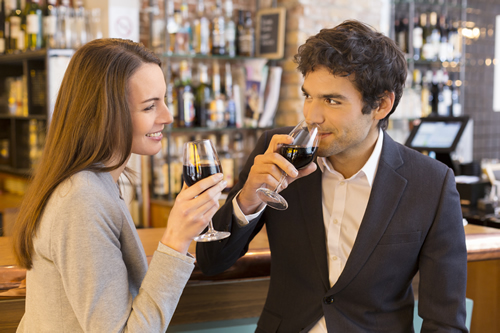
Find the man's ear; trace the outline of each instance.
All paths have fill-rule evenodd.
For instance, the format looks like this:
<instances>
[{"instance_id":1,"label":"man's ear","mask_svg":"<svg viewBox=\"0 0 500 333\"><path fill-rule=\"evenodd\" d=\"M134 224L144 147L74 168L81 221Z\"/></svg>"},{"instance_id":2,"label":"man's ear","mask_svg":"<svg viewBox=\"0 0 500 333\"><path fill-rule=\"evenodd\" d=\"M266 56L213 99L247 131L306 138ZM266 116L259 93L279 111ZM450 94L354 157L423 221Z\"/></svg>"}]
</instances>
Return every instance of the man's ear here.
<instances>
[{"instance_id":1,"label":"man's ear","mask_svg":"<svg viewBox=\"0 0 500 333\"><path fill-rule=\"evenodd\" d=\"M374 118L378 120L381 120L385 118L390 112L391 111L394 104L395 97L395 93L386 91L384 95L385 96L381 98L379 107L378 108L374 110Z\"/></svg>"}]
</instances>

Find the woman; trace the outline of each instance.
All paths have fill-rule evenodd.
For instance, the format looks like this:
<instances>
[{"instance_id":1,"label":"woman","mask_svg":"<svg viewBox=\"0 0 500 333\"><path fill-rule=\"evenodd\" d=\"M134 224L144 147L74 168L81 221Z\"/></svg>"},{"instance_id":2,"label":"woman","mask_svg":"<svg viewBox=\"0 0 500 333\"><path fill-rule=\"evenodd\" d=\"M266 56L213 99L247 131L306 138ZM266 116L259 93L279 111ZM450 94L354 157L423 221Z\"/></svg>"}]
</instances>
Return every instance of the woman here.
<instances>
[{"instance_id":1,"label":"woman","mask_svg":"<svg viewBox=\"0 0 500 333\"><path fill-rule=\"evenodd\" d=\"M190 241L204 229L217 209L220 192L226 186L220 173L181 191L171 212L166 230L148 268L146 258L129 212L121 196L117 182L131 154L154 155L161 149L161 130L173 120L164 102L166 87L159 59L140 44L118 39L100 39L86 44L75 53L66 72L59 92L42 159L21 208L16 224L17 231L14 239L15 251L20 265L28 269L27 282L26 311L17 332L165 332L183 289L194 267L194 258L187 253Z\"/></svg>"}]
</instances>

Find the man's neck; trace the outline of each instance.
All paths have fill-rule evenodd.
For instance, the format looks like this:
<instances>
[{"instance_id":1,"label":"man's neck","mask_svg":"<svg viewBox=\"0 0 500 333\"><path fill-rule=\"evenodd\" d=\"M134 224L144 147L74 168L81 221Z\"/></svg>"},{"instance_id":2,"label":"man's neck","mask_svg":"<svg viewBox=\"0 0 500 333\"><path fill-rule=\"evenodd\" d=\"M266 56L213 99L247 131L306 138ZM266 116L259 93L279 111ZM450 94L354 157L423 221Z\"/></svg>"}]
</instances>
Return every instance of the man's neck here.
<instances>
[{"instance_id":1,"label":"man's neck","mask_svg":"<svg viewBox=\"0 0 500 333\"><path fill-rule=\"evenodd\" d=\"M370 132L366 139L357 147L354 148L335 155L329 156L328 159L335 170L343 175L345 179L348 179L357 173L366 163L372 154L378 139L379 133L378 127L376 130Z\"/></svg>"}]
</instances>

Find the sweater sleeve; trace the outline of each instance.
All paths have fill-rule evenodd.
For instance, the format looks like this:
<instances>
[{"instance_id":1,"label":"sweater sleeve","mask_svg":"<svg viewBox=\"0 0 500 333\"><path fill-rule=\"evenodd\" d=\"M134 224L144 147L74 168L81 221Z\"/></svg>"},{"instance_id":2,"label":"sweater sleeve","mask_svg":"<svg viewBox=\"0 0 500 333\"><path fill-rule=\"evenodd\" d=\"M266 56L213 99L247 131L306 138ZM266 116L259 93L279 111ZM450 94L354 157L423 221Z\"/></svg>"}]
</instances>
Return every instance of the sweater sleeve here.
<instances>
[{"instance_id":1,"label":"sweater sleeve","mask_svg":"<svg viewBox=\"0 0 500 333\"><path fill-rule=\"evenodd\" d=\"M106 194L79 189L74 193L69 193L54 202L53 210L58 212L51 225L50 235L50 254L60 274L65 294L82 329L87 332L165 332L184 287L194 267L193 259L160 247L155 253L145 276L147 265L140 251L136 256L124 252L124 237L122 230L126 222L126 218L116 202ZM144 277L138 291L134 289L133 275L140 280Z\"/></svg>"}]
</instances>

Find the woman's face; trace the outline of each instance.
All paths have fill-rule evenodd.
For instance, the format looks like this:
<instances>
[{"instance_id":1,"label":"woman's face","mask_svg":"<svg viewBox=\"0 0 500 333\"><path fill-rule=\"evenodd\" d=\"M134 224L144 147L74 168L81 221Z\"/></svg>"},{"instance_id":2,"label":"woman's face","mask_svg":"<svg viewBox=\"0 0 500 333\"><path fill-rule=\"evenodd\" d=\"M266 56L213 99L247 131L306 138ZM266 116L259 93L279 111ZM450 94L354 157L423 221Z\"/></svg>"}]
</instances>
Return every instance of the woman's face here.
<instances>
[{"instance_id":1,"label":"woman's face","mask_svg":"<svg viewBox=\"0 0 500 333\"><path fill-rule=\"evenodd\" d=\"M164 125L172 122L173 118L165 103L166 86L161 68L157 64L146 63L141 66L132 76L129 80L128 85L128 100L130 109L133 128L133 132L132 153L143 155L154 155L159 152L161 148L162 132Z\"/></svg>"}]
</instances>

